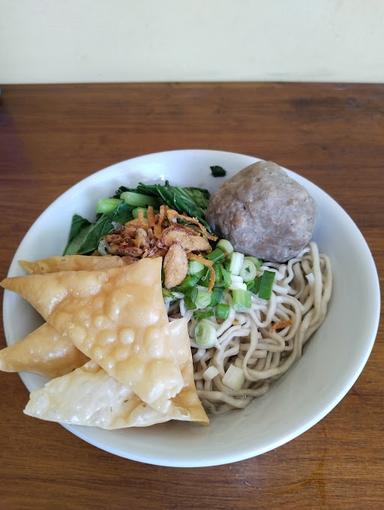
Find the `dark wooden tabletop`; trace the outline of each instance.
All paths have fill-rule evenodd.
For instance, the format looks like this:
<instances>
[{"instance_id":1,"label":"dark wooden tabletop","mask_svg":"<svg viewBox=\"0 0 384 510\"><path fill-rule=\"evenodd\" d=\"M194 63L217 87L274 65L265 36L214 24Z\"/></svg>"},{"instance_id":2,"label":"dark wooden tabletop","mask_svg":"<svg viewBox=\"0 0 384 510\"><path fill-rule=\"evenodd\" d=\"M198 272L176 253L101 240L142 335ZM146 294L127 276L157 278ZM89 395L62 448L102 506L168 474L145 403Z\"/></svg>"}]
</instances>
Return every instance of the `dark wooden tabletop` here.
<instances>
[{"instance_id":1,"label":"dark wooden tabletop","mask_svg":"<svg viewBox=\"0 0 384 510\"><path fill-rule=\"evenodd\" d=\"M275 161L302 174L331 194L353 218L369 243L381 275L384 268L384 85L304 84L237 84L139 84L3 86L0 102L0 274L5 275L14 252L31 223L56 197L80 179L112 163L146 153L179 148L211 148L250 154ZM299 438L262 456L231 465L198 469L178 469L155 467L118 458L92 447L56 424L34 420L21 414L28 394L17 375L1 373L0 426L0 510L39 509L223 509L346 509L377 510L384 505L384 350L381 330L368 363L357 383L339 405L323 420ZM3 333L0 344L5 345Z\"/></svg>"}]
</instances>

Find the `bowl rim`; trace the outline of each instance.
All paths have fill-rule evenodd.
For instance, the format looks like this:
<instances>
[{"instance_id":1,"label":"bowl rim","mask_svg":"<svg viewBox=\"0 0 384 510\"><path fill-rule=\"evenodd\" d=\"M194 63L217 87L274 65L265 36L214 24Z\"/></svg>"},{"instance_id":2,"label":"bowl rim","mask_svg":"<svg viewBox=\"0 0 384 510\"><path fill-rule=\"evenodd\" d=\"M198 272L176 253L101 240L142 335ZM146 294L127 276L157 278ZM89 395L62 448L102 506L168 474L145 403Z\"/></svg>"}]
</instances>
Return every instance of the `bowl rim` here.
<instances>
[{"instance_id":1,"label":"bowl rim","mask_svg":"<svg viewBox=\"0 0 384 510\"><path fill-rule=\"evenodd\" d=\"M371 252L367 242L356 224L346 211L325 191L313 182L299 174L282 166L288 174L317 188L338 211L346 216L352 227L359 244L364 248L366 255L365 262L370 274L372 289L374 293L374 309L372 313L374 319L366 336L364 355L356 362L348 381L321 410L314 414L312 418L305 421L298 427L264 446L249 447L244 451L221 455L219 460L214 455L212 459L199 462L174 459L155 458L132 453L128 454L110 445L103 444L86 436L87 432L73 425L61 424L67 430L81 439L98 448L123 458L148 464L169 467L204 467L215 466L242 461L260 455L285 444L302 434L319 422L343 399L355 383L366 365L374 345L380 321L380 287L377 269ZM200 153L215 155L225 155L235 157L248 157L256 162L262 159L255 156L228 151L205 149L177 149L144 154L114 163L94 172L72 185L50 203L33 222L19 243L9 267L7 277L12 276L18 260L18 253L31 234L35 224L55 206L57 202L62 200L75 189L80 189L95 178L95 176L113 171L117 167L125 163L178 153L188 156ZM7 296L10 291L5 291L3 298L3 320L6 344L9 345L7 332L9 327L6 310ZM18 373L20 378L27 389L29 388L23 373Z\"/></svg>"}]
</instances>

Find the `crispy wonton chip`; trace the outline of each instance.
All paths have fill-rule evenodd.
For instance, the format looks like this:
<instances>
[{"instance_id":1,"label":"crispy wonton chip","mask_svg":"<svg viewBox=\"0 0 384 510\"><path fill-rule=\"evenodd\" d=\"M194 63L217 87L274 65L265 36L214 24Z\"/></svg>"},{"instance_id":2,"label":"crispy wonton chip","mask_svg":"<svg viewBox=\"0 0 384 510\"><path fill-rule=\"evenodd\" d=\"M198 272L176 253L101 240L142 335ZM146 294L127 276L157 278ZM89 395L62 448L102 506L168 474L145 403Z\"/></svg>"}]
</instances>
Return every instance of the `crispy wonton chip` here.
<instances>
[{"instance_id":1,"label":"crispy wonton chip","mask_svg":"<svg viewBox=\"0 0 384 510\"><path fill-rule=\"evenodd\" d=\"M160 412L166 412L171 403L169 399L179 393L183 386L183 380L181 372L172 353L168 319L162 296L161 279L161 258L148 258L131 265L100 271L73 271L8 278L0 282L3 287L17 292L34 306L47 322L63 335L69 337L77 348L103 368L107 373L135 392L142 400Z\"/></svg>"},{"instance_id":2,"label":"crispy wonton chip","mask_svg":"<svg viewBox=\"0 0 384 510\"><path fill-rule=\"evenodd\" d=\"M83 365L88 359L83 353L76 348L70 339L59 334L53 327L46 323L28 335L22 340L12 345L0 350L0 370L8 372L27 371L50 377L56 377L67 373Z\"/></svg>"},{"instance_id":3,"label":"crispy wonton chip","mask_svg":"<svg viewBox=\"0 0 384 510\"><path fill-rule=\"evenodd\" d=\"M112 429L130 427L142 427L164 422L172 419L208 423L208 418L198 398L194 384L192 362L186 320L182 319L170 323L170 330L173 349L176 354L185 375L185 386L173 401L166 414L160 413L141 401L132 390L123 385L108 374L94 362L90 361L73 372L48 382L43 388L33 391L24 412L28 415L47 420L74 424L100 427L106 429Z\"/></svg>"},{"instance_id":4,"label":"crispy wonton chip","mask_svg":"<svg viewBox=\"0 0 384 510\"><path fill-rule=\"evenodd\" d=\"M126 263L124 258L117 256L97 256L75 255L70 255L68 256L55 256L35 261L30 261L22 260L18 263L30 274L41 274L64 271L95 270L101 270L124 266Z\"/></svg>"}]
</instances>

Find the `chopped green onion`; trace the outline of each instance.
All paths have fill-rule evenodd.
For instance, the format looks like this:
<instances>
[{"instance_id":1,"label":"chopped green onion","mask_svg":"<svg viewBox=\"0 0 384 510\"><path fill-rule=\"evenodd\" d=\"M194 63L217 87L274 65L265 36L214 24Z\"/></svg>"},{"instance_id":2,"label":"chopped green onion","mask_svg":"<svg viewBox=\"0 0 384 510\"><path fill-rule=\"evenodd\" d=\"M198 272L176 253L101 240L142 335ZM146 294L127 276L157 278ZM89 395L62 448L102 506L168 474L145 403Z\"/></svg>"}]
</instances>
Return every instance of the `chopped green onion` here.
<instances>
[{"instance_id":1,"label":"chopped green onion","mask_svg":"<svg viewBox=\"0 0 384 510\"><path fill-rule=\"evenodd\" d=\"M246 285L243 281L243 280L241 276L233 275L231 273L230 277L231 281L230 289L242 289L246 290L247 289Z\"/></svg>"},{"instance_id":2,"label":"chopped green onion","mask_svg":"<svg viewBox=\"0 0 384 510\"><path fill-rule=\"evenodd\" d=\"M214 315L214 311L211 309L208 309L204 310L195 310L193 314L195 319L201 320L202 319L208 318Z\"/></svg>"},{"instance_id":3,"label":"chopped green onion","mask_svg":"<svg viewBox=\"0 0 384 510\"><path fill-rule=\"evenodd\" d=\"M258 293L260 287L261 277L262 276L258 276L252 281L247 282L247 289L253 293L256 294Z\"/></svg>"},{"instance_id":4,"label":"chopped green onion","mask_svg":"<svg viewBox=\"0 0 384 510\"><path fill-rule=\"evenodd\" d=\"M101 199L97 202L96 211L97 214L102 214L109 213L113 211L118 207L121 202L122 204L122 200L115 198L104 198L102 199Z\"/></svg>"},{"instance_id":5,"label":"chopped green onion","mask_svg":"<svg viewBox=\"0 0 384 510\"><path fill-rule=\"evenodd\" d=\"M201 276L197 275L189 275L184 279L182 283L178 285L175 289L182 292L187 290L196 286Z\"/></svg>"},{"instance_id":6,"label":"chopped green onion","mask_svg":"<svg viewBox=\"0 0 384 510\"><path fill-rule=\"evenodd\" d=\"M220 303L223 293L224 292L222 288L216 287L212 290L211 295L211 299L210 306L214 306Z\"/></svg>"},{"instance_id":7,"label":"chopped green onion","mask_svg":"<svg viewBox=\"0 0 384 510\"><path fill-rule=\"evenodd\" d=\"M247 290L241 289L233 289L232 292L233 307L234 307L236 311L244 311L250 308L252 303L251 300L251 294L252 293Z\"/></svg>"},{"instance_id":8,"label":"chopped green onion","mask_svg":"<svg viewBox=\"0 0 384 510\"><path fill-rule=\"evenodd\" d=\"M219 372L217 368L214 366L212 365L208 367L203 374L203 377L204 379L209 381L213 379L219 374Z\"/></svg>"},{"instance_id":9,"label":"chopped green onion","mask_svg":"<svg viewBox=\"0 0 384 510\"><path fill-rule=\"evenodd\" d=\"M192 310L199 309L203 309L209 307L211 302L211 292L207 288L200 286L194 286L188 289L185 294L184 299L185 304L188 309Z\"/></svg>"},{"instance_id":10,"label":"chopped green onion","mask_svg":"<svg viewBox=\"0 0 384 510\"><path fill-rule=\"evenodd\" d=\"M244 258L244 254L237 252L233 252L231 256L231 258L229 268L229 272L233 275L239 275L241 269L243 264Z\"/></svg>"},{"instance_id":11,"label":"chopped green onion","mask_svg":"<svg viewBox=\"0 0 384 510\"><path fill-rule=\"evenodd\" d=\"M196 302L197 291L197 287L192 287L192 288L185 292L184 298L184 302L188 310L192 310L196 309L195 300Z\"/></svg>"},{"instance_id":12,"label":"chopped green onion","mask_svg":"<svg viewBox=\"0 0 384 510\"><path fill-rule=\"evenodd\" d=\"M132 214L134 218L138 218L140 210L141 212L142 210L143 217L146 218L147 216L147 209L142 207L138 207L132 210Z\"/></svg>"},{"instance_id":13,"label":"chopped green onion","mask_svg":"<svg viewBox=\"0 0 384 510\"><path fill-rule=\"evenodd\" d=\"M197 309L203 309L208 307L211 303L211 296L212 294L207 288L198 286L200 287L197 287L197 293L195 301L195 305Z\"/></svg>"},{"instance_id":14,"label":"chopped green onion","mask_svg":"<svg viewBox=\"0 0 384 510\"><path fill-rule=\"evenodd\" d=\"M271 271L264 271L261 277L260 285L258 294L260 298L267 300L269 300L271 296L272 292L273 283L275 278L275 273Z\"/></svg>"},{"instance_id":15,"label":"chopped green onion","mask_svg":"<svg viewBox=\"0 0 384 510\"><path fill-rule=\"evenodd\" d=\"M256 266L255 266L254 262L246 257L244 260L242 267L240 271L240 275L245 283L255 279L257 272Z\"/></svg>"},{"instance_id":16,"label":"chopped green onion","mask_svg":"<svg viewBox=\"0 0 384 510\"><path fill-rule=\"evenodd\" d=\"M223 384L235 391L239 391L244 383L245 378L243 369L235 366L236 365L231 364L224 375L222 380Z\"/></svg>"},{"instance_id":17,"label":"chopped green onion","mask_svg":"<svg viewBox=\"0 0 384 510\"><path fill-rule=\"evenodd\" d=\"M196 275L201 274L205 267L204 265L199 262L195 260L191 260L188 264L188 273L191 275Z\"/></svg>"},{"instance_id":18,"label":"chopped green onion","mask_svg":"<svg viewBox=\"0 0 384 510\"><path fill-rule=\"evenodd\" d=\"M210 270L207 266L205 269L205 270L200 278L200 285L205 286L203 287L208 287L210 279Z\"/></svg>"},{"instance_id":19,"label":"chopped green onion","mask_svg":"<svg viewBox=\"0 0 384 510\"><path fill-rule=\"evenodd\" d=\"M225 239L220 239L222 240L219 240L216 246L216 247L221 249L227 256L229 256L233 253L234 249L232 245L229 241Z\"/></svg>"},{"instance_id":20,"label":"chopped green onion","mask_svg":"<svg viewBox=\"0 0 384 510\"><path fill-rule=\"evenodd\" d=\"M214 263L215 279L215 287L223 287L223 286L222 265L220 263L216 263L215 265Z\"/></svg>"},{"instance_id":21,"label":"chopped green onion","mask_svg":"<svg viewBox=\"0 0 384 510\"><path fill-rule=\"evenodd\" d=\"M216 305L215 310L215 314L216 318L221 320L225 320L228 318L230 310L230 306L228 304L220 303Z\"/></svg>"},{"instance_id":22,"label":"chopped green onion","mask_svg":"<svg viewBox=\"0 0 384 510\"><path fill-rule=\"evenodd\" d=\"M231 285L231 274L223 267L225 266L221 266L221 272L223 285L225 288L229 288Z\"/></svg>"},{"instance_id":23,"label":"chopped green onion","mask_svg":"<svg viewBox=\"0 0 384 510\"><path fill-rule=\"evenodd\" d=\"M219 248L217 248L207 255L206 254L206 258L216 263L224 259L225 257L225 253Z\"/></svg>"},{"instance_id":24,"label":"chopped green onion","mask_svg":"<svg viewBox=\"0 0 384 510\"><path fill-rule=\"evenodd\" d=\"M256 269L260 269L260 268L262 265L262 261L259 259L253 256L247 256L246 255L245 260L249 260L252 261L256 268Z\"/></svg>"},{"instance_id":25,"label":"chopped green onion","mask_svg":"<svg viewBox=\"0 0 384 510\"><path fill-rule=\"evenodd\" d=\"M207 319L203 319L198 322L195 328L195 340L198 345L202 347L208 348L212 347L216 344L217 340L216 328L212 322Z\"/></svg>"},{"instance_id":26,"label":"chopped green onion","mask_svg":"<svg viewBox=\"0 0 384 510\"><path fill-rule=\"evenodd\" d=\"M120 198L130 205L134 207L157 206L158 202L154 197L147 195L129 191L121 193Z\"/></svg>"}]
</instances>

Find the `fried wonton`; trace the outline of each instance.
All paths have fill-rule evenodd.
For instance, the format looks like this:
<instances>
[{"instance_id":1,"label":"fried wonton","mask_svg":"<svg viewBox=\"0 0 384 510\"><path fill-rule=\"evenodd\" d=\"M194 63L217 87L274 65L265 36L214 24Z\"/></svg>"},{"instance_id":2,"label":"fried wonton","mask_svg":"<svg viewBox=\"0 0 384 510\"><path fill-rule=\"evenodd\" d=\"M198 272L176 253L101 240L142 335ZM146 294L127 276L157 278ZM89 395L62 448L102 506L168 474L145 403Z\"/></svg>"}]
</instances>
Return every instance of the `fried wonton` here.
<instances>
[{"instance_id":1,"label":"fried wonton","mask_svg":"<svg viewBox=\"0 0 384 510\"><path fill-rule=\"evenodd\" d=\"M61 335L50 325L45 324L15 344L4 349L0 350L0 370L11 372L22 371L27 371L50 377L57 377L83 365L89 359L76 348L70 339ZM20 265L30 274L40 274L63 271L92 270L100 270L123 266L127 263L124 257L112 256L93 256L73 255L71 256L56 256L35 261L19 261Z\"/></svg>"},{"instance_id":2,"label":"fried wonton","mask_svg":"<svg viewBox=\"0 0 384 510\"><path fill-rule=\"evenodd\" d=\"M34 274L26 276L5 279L1 284L4 288L17 292L34 306L47 322L61 334L70 338L76 347L113 377L132 390L145 402L160 412L165 413L170 405L170 399L179 393L183 386L183 376L172 352L168 319L162 296L161 277L161 258L139 260L136 264L100 271L72 271L44 274Z\"/></svg>"},{"instance_id":3,"label":"fried wonton","mask_svg":"<svg viewBox=\"0 0 384 510\"><path fill-rule=\"evenodd\" d=\"M83 353L76 348L70 339L59 334L53 327L46 323L41 326L27 336L22 340L12 345L0 350L0 370L8 372L28 371L49 377L56 377L67 373L83 365L88 359Z\"/></svg>"},{"instance_id":4,"label":"fried wonton","mask_svg":"<svg viewBox=\"0 0 384 510\"><path fill-rule=\"evenodd\" d=\"M127 261L124 257L114 256L97 256L75 255L70 255L66 256L55 256L35 261L29 261L23 260L19 261L20 266L30 274L41 274L65 271L96 270L101 270L125 266Z\"/></svg>"},{"instance_id":5,"label":"fried wonton","mask_svg":"<svg viewBox=\"0 0 384 510\"><path fill-rule=\"evenodd\" d=\"M68 374L50 381L42 388L32 392L28 403L24 411L28 415L47 420L80 425L95 426L106 429L113 429L131 427L142 427L164 422L172 419L208 423L208 418L198 398L194 383L192 361L186 320L182 319L170 323L171 348L175 353L185 378L184 387L178 395L173 399L166 413L162 414L140 400L131 389L125 386L109 375L100 367L92 361L87 362L84 366Z\"/></svg>"}]
</instances>

